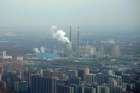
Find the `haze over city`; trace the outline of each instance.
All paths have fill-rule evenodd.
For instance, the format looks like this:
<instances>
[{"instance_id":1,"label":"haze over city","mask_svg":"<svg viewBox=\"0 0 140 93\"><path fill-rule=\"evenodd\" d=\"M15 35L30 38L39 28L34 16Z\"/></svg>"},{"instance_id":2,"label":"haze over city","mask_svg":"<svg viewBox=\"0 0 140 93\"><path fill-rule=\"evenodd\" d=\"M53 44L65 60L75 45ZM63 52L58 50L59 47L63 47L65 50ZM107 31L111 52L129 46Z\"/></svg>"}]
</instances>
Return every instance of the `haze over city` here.
<instances>
[{"instance_id":1,"label":"haze over city","mask_svg":"<svg viewBox=\"0 0 140 93\"><path fill-rule=\"evenodd\" d=\"M140 93L140 5L140 0L0 0L0 93Z\"/></svg>"},{"instance_id":2,"label":"haze over city","mask_svg":"<svg viewBox=\"0 0 140 93\"><path fill-rule=\"evenodd\" d=\"M1 0L0 3L0 25L5 27L21 27L28 26L26 27L35 26L43 26L56 24L57 25L73 24L77 25L104 26L113 26L117 27L113 29L115 29L119 26L127 28L127 27L136 28L134 27L139 27L140 23L140 10L139 12L140 7L139 5L140 1L138 0L75 0L48 0Z\"/></svg>"}]
</instances>

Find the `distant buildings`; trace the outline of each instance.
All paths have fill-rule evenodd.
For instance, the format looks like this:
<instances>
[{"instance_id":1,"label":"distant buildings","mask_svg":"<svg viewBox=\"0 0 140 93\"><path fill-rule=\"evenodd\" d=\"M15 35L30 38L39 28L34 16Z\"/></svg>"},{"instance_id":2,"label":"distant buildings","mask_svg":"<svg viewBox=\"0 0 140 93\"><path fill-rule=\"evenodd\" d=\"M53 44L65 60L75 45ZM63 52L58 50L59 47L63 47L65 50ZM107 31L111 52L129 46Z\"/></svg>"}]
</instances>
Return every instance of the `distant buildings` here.
<instances>
[{"instance_id":1,"label":"distant buildings","mask_svg":"<svg viewBox=\"0 0 140 93\"><path fill-rule=\"evenodd\" d=\"M139 58L133 57L133 56L128 59L123 56L121 56L121 48L119 44L113 43L107 43L105 42L97 44L97 42L94 43L96 44L91 44L79 45L79 50L78 50L80 54L78 56L74 56L66 59L49 61L44 60L48 58L54 58L50 52L46 52L44 48L45 47L41 47L38 53L38 49L35 49L36 51L37 52L30 55L25 55L29 58L35 57L37 58L44 59L42 60L40 60L24 59L24 56L19 56L19 55L11 60L3 59L7 57L7 55L5 51L3 51L1 55L0 72L0 83L4 89L6 89L11 93L13 92L18 93L139 93L140 79L139 72L140 74Z\"/></svg>"},{"instance_id":2,"label":"distant buildings","mask_svg":"<svg viewBox=\"0 0 140 93\"><path fill-rule=\"evenodd\" d=\"M120 57L121 53L120 52L120 47L117 45L112 45L111 54L111 56L116 57Z\"/></svg>"},{"instance_id":3,"label":"distant buildings","mask_svg":"<svg viewBox=\"0 0 140 93\"><path fill-rule=\"evenodd\" d=\"M2 56L3 59L12 59L12 56L7 55L6 51L3 51Z\"/></svg>"}]
</instances>

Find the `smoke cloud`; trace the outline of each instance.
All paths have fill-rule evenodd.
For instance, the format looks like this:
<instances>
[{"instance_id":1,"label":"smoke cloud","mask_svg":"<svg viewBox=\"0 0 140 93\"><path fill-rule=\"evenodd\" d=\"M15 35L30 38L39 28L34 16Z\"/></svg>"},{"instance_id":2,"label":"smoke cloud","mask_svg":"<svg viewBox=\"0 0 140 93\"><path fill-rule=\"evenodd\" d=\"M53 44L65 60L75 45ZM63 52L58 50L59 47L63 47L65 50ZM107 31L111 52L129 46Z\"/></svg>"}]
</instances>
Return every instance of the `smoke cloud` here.
<instances>
[{"instance_id":1,"label":"smoke cloud","mask_svg":"<svg viewBox=\"0 0 140 93\"><path fill-rule=\"evenodd\" d=\"M40 50L37 48L35 48L33 49L35 53L40 53Z\"/></svg>"},{"instance_id":2,"label":"smoke cloud","mask_svg":"<svg viewBox=\"0 0 140 93\"><path fill-rule=\"evenodd\" d=\"M45 49L42 45L40 48L40 52L43 53L45 53Z\"/></svg>"},{"instance_id":3,"label":"smoke cloud","mask_svg":"<svg viewBox=\"0 0 140 93\"><path fill-rule=\"evenodd\" d=\"M54 38L59 41L65 44L69 47L71 48L71 43L69 39L66 35L66 33L62 30L58 30L57 26L52 26L51 29L53 37Z\"/></svg>"},{"instance_id":4,"label":"smoke cloud","mask_svg":"<svg viewBox=\"0 0 140 93\"><path fill-rule=\"evenodd\" d=\"M68 38L67 36L66 38L66 33L62 30L57 30L57 32L53 34L53 37L62 42L66 43L70 43L69 39Z\"/></svg>"}]
</instances>

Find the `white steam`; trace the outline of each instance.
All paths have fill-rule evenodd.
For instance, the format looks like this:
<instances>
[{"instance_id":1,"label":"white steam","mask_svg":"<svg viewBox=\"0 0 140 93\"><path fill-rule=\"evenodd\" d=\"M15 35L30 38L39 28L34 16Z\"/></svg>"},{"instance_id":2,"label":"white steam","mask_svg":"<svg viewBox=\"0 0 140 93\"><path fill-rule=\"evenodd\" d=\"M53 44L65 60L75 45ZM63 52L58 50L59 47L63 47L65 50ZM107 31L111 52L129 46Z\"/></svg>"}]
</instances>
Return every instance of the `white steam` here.
<instances>
[{"instance_id":1,"label":"white steam","mask_svg":"<svg viewBox=\"0 0 140 93\"><path fill-rule=\"evenodd\" d=\"M57 32L53 34L53 37L62 42L66 43L70 43L70 39L69 41L68 37L66 37L66 33L62 30L57 30Z\"/></svg>"},{"instance_id":2,"label":"white steam","mask_svg":"<svg viewBox=\"0 0 140 93\"><path fill-rule=\"evenodd\" d=\"M69 39L66 35L66 33L62 30L58 30L57 26L52 26L51 29L53 37L54 38L59 41L65 44L69 47L71 47L71 43Z\"/></svg>"},{"instance_id":3,"label":"white steam","mask_svg":"<svg viewBox=\"0 0 140 93\"><path fill-rule=\"evenodd\" d=\"M40 53L40 50L37 48L35 48L33 49L35 53Z\"/></svg>"},{"instance_id":4,"label":"white steam","mask_svg":"<svg viewBox=\"0 0 140 93\"><path fill-rule=\"evenodd\" d=\"M45 49L42 45L40 48L35 48L32 50L36 53L45 53Z\"/></svg>"},{"instance_id":5,"label":"white steam","mask_svg":"<svg viewBox=\"0 0 140 93\"><path fill-rule=\"evenodd\" d=\"M40 48L40 52L43 53L45 53L45 49L42 45Z\"/></svg>"}]
</instances>

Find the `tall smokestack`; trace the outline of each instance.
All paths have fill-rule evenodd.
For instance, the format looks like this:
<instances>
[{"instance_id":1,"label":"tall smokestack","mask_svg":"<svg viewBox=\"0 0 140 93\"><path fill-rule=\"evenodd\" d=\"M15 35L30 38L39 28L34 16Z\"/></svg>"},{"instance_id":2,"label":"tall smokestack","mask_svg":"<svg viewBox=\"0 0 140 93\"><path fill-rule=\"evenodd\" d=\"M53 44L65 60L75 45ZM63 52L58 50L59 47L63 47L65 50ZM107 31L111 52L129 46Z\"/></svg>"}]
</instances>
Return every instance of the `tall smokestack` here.
<instances>
[{"instance_id":1,"label":"tall smokestack","mask_svg":"<svg viewBox=\"0 0 140 93\"><path fill-rule=\"evenodd\" d=\"M3 57L5 57L7 55L5 50L4 52L3 50Z\"/></svg>"},{"instance_id":2,"label":"tall smokestack","mask_svg":"<svg viewBox=\"0 0 140 93\"><path fill-rule=\"evenodd\" d=\"M77 49L78 57L80 54L79 53L80 41L80 28L78 24L77 29Z\"/></svg>"},{"instance_id":3,"label":"tall smokestack","mask_svg":"<svg viewBox=\"0 0 140 93\"><path fill-rule=\"evenodd\" d=\"M80 39L80 27L78 25L77 30L77 46L79 49Z\"/></svg>"},{"instance_id":4,"label":"tall smokestack","mask_svg":"<svg viewBox=\"0 0 140 93\"><path fill-rule=\"evenodd\" d=\"M71 43L72 40L72 26L70 24L70 28L69 37Z\"/></svg>"}]
</instances>

